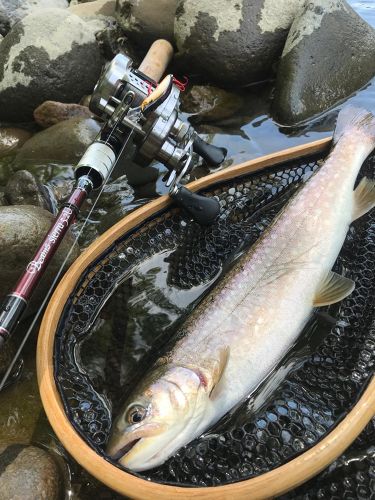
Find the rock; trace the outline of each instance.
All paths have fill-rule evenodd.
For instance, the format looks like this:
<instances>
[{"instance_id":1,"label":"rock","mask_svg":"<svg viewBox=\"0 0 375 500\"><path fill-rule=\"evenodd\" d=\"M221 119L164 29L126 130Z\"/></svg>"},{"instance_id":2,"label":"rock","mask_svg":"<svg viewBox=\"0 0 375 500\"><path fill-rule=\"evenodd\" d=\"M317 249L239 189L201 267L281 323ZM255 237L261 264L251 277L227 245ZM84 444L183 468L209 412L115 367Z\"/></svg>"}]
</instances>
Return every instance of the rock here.
<instances>
[{"instance_id":1,"label":"rock","mask_svg":"<svg viewBox=\"0 0 375 500\"><path fill-rule=\"evenodd\" d=\"M60 122L76 117L85 118L89 118L93 115L88 107L77 104L54 102L56 101L46 101L37 108L34 112L34 119L42 128L47 128Z\"/></svg>"},{"instance_id":2,"label":"rock","mask_svg":"<svg viewBox=\"0 0 375 500\"><path fill-rule=\"evenodd\" d=\"M224 85L243 85L259 81L268 77L272 74L274 64L280 56L290 27L298 9L305 0L180 0L176 13L175 28L175 38L180 55L185 59L190 71L194 71L201 75L208 80Z\"/></svg>"},{"instance_id":3,"label":"rock","mask_svg":"<svg viewBox=\"0 0 375 500\"><path fill-rule=\"evenodd\" d=\"M78 16L83 17L95 17L100 16L111 17L115 17L116 0L96 0L73 5L70 4L69 11Z\"/></svg>"},{"instance_id":4,"label":"rock","mask_svg":"<svg viewBox=\"0 0 375 500\"><path fill-rule=\"evenodd\" d=\"M36 134L22 146L15 159L15 164L19 163L23 163L27 160L38 161L50 161L75 164L81 157L87 148L93 141L100 129L100 124L93 119L72 118L52 126L45 130Z\"/></svg>"},{"instance_id":5,"label":"rock","mask_svg":"<svg viewBox=\"0 0 375 500\"><path fill-rule=\"evenodd\" d=\"M47 100L78 102L83 95L91 92L100 75L103 61L94 33L105 27L104 22L87 23L67 10L57 9L46 9L27 16L12 29L1 43L0 52L0 120L11 122L32 121L34 109Z\"/></svg>"},{"instance_id":6,"label":"rock","mask_svg":"<svg viewBox=\"0 0 375 500\"><path fill-rule=\"evenodd\" d=\"M0 128L0 158L14 153L17 150L30 138L32 134L26 130L14 128Z\"/></svg>"},{"instance_id":7,"label":"rock","mask_svg":"<svg viewBox=\"0 0 375 500\"><path fill-rule=\"evenodd\" d=\"M0 299L7 294L14 285L29 262L42 241L53 220L53 215L47 211L39 207L27 205L0 207ZM34 297L35 303L40 302L53 278L63 262L74 241L70 231L64 239L37 289ZM70 259L71 263L79 254L79 248L75 246Z\"/></svg>"},{"instance_id":8,"label":"rock","mask_svg":"<svg viewBox=\"0 0 375 500\"><path fill-rule=\"evenodd\" d=\"M37 181L33 174L26 170L18 170L9 180L5 189L5 197L10 205L33 205L50 210L50 207L46 199L44 188Z\"/></svg>"},{"instance_id":9,"label":"rock","mask_svg":"<svg viewBox=\"0 0 375 500\"><path fill-rule=\"evenodd\" d=\"M343 0L311 0L306 5L301 14L297 17L292 26L283 52L278 71L273 111L278 121L287 124L292 124L303 121L328 109L367 83L375 75L375 30L370 26Z\"/></svg>"},{"instance_id":10,"label":"rock","mask_svg":"<svg viewBox=\"0 0 375 500\"><path fill-rule=\"evenodd\" d=\"M59 468L50 454L40 448L33 446L27 446L20 444L14 444L0 447L0 498L3 500L57 500L61 497L63 486L60 477Z\"/></svg>"},{"instance_id":11,"label":"rock","mask_svg":"<svg viewBox=\"0 0 375 500\"><path fill-rule=\"evenodd\" d=\"M127 36L137 42L140 46L148 48L151 43L157 39L162 38L174 42L174 21L178 0L153 0L151 7L150 0L118 0L116 8L116 17L120 26L123 28Z\"/></svg>"},{"instance_id":12,"label":"rock","mask_svg":"<svg viewBox=\"0 0 375 500\"><path fill-rule=\"evenodd\" d=\"M204 86L194 85L186 94L182 94L181 110L193 115L188 120L192 122L197 123L218 121L232 116L241 108L244 103L242 98L236 94L227 91L213 86Z\"/></svg>"},{"instance_id":13,"label":"rock","mask_svg":"<svg viewBox=\"0 0 375 500\"><path fill-rule=\"evenodd\" d=\"M13 25L21 19L39 9L52 8L58 8L62 9L68 7L68 0L0 0L0 32L5 36Z\"/></svg>"}]
</instances>

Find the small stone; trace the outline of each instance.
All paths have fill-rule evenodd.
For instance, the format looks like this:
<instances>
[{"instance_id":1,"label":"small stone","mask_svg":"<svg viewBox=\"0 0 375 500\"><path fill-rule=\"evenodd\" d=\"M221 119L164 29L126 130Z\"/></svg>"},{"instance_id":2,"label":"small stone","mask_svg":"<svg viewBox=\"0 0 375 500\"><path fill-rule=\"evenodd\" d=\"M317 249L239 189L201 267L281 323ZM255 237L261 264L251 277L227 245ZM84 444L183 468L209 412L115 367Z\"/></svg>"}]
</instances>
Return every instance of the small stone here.
<instances>
[{"instance_id":1,"label":"small stone","mask_svg":"<svg viewBox=\"0 0 375 500\"><path fill-rule=\"evenodd\" d=\"M218 121L232 116L240 109L243 104L243 99L235 94L213 86L206 86L194 85L186 94L182 94L181 110L193 115L189 120L196 123Z\"/></svg>"},{"instance_id":2,"label":"small stone","mask_svg":"<svg viewBox=\"0 0 375 500\"><path fill-rule=\"evenodd\" d=\"M47 128L58 123L75 117L90 118L92 114L88 107L79 104L63 103L52 101L46 101L37 108L34 112L34 119L42 128Z\"/></svg>"},{"instance_id":3,"label":"small stone","mask_svg":"<svg viewBox=\"0 0 375 500\"><path fill-rule=\"evenodd\" d=\"M94 34L107 26L104 22L97 20L87 22L65 9L44 9L27 16L15 25L1 43L0 56L0 120L10 122L18 122L33 121L33 110L48 99L62 102L78 102L84 94L91 93L101 73L103 60Z\"/></svg>"},{"instance_id":4,"label":"small stone","mask_svg":"<svg viewBox=\"0 0 375 500\"><path fill-rule=\"evenodd\" d=\"M317 114L322 113L366 84L375 75L375 30L368 24L343 0L310 0L306 5L294 22L290 30L280 62L278 70L275 96L273 104L273 111L278 121L287 124L293 124L304 121Z\"/></svg>"},{"instance_id":5,"label":"small stone","mask_svg":"<svg viewBox=\"0 0 375 500\"><path fill-rule=\"evenodd\" d=\"M74 164L79 160L88 147L94 140L100 129L100 124L94 119L71 118L52 126L45 130L36 134L22 146L15 159L15 165L19 163L23 164L25 160L34 162L36 161L40 162L53 160L55 162L68 163Z\"/></svg>"},{"instance_id":6,"label":"small stone","mask_svg":"<svg viewBox=\"0 0 375 500\"><path fill-rule=\"evenodd\" d=\"M34 446L30 446L19 444L12 444L7 446L0 446L0 498L3 500L57 500L61 497L63 486L58 467L51 455L45 451Z\"/></svg>"},{"instance_id":7,"label":"small stone","mask_svg":"<svg viewBox=\"0 0 375 500\"><path fill-rule=\"evenodd\" d=\"M5 128L0 128L0 157L3 157L12 154L16 151L30 138L32 134L25 130L14 128Z\"/></svg>"},{"instance_id":8,"label":"small stone","mask_svg":"<svg viewBox=\"0 0 375 500\"><path fill-rule=\"evenodd\" d=\"M43 188L37 181L33 174L26 170L18 170L9 180L5 189L5 195L7 200L10 205L32 205L47 209L48 210L50 208L44 194Z\"/></svg>"},{"instance_id":9,"label":"small stone","mask_svg":"<svg viewBox=\"0 0 375 500\"><path fill-rule=\"evenodd\" d=\"M116 8L116 17L119 24L124 30L127 36L136 41L141 47L148 47L154 41L160 38L165 39L173 43L174 39L174 23L177 4L179 0L153 0L150 6L150 0L118 0Z\"/></svg>"}]
</instances>

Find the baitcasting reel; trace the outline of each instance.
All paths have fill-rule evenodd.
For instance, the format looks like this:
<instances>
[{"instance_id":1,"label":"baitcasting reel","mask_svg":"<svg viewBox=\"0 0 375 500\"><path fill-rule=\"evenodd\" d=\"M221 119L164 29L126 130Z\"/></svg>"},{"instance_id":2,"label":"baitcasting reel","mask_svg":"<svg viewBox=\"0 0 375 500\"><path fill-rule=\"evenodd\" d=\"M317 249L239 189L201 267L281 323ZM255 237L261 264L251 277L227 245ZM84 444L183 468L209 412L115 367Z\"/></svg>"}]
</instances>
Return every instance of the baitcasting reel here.
<instances>
[{"instance_id":1,"label":"baitcasting reel","mask_svg":"<svg viewBox=\"0 0 375 500\"><path fill-rule=\"evenodd\" d=\"M118 54L109 65L96 85L90 104L90 110L105 120L106 124L95 141L88 149L78 165L76 172L77 178L90 172L90 177L94 179L94 188L99 188L107 178L114 163L123 155L122 147L132 134L136 148L133 159L140 167L149 165L154 159L161 162L170 170L166 182L170 196L192 216L199 223L205 225L212 223L219 213L219 206L216 200L195 194L180 185L182 178L191 171L193 164L193 153L200 155L209 166L219 166L225 158L226 150L205 143L190 125L179 118L179 107L181 84L174 79L172 75L168 75L159 85L139 70L133 68L131 59L122 54Z\"/></svg>"}]
</instances>

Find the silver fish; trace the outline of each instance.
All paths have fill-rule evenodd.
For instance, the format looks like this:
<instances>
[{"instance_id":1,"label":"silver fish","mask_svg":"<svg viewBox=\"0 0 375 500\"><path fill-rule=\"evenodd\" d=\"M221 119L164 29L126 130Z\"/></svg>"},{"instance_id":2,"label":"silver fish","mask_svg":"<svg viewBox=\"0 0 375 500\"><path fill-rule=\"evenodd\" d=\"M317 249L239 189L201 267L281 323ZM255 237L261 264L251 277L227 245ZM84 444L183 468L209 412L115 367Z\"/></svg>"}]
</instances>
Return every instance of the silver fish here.
<instances>
[{"instance_id":1,"label":"silver fish","mask_svg":"<svg viewBox=\"0 0 375 500\"><path fill-rule=\"evenodd\" d=\"M351 223L375 206L375 182L364 177L354 191L354 185L361 165L375 146L375 118L369 111L347 107L339 115L334 138L334 147L324 164L297 192L254 246L244 254L218 285L200 304L182 327L183 336L166 356L159 360L129 398L123 410L115 421L107 450L109 455L131 470L140 471L160 465L180 448L204 432L237 404L249 395L272 370L297 338L312 313L313 308L338 302L350 294L355 286L353 281L331 271L342 246Z\"/></svg>"}]
</instances>

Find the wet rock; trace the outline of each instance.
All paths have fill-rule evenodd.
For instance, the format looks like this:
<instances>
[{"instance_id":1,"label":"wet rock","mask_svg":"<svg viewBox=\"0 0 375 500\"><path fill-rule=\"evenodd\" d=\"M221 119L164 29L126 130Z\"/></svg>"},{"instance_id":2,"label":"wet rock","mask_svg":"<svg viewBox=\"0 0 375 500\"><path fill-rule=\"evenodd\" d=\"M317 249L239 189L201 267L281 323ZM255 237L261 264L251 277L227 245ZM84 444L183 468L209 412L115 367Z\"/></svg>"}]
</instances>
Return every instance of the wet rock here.
<instances>
[{"instance_id":1,"label":"wet rock","mask_svg":"<svg viewBox=\"0 0 375 500\"><path fill-rule=\"evenodd\" d=\"M84 3L70 5L69 10L72 13L81 17L94 17L101 16L110 17L114 17L115 15L116 0L95 0L97 1L83 2Z\"/></svg>"},{"instance_id":2,"label":"wet rock","mask_svg":"<svg viewBox=\"0 0 375 500\"><path fill-rule=\"evenodd\" d=\"M128 37L134 39L140 46L147 47L155 40L161 38L174 42L174 21L178 0L153 0L151 7L149 0L118 0L116 10L116 18Z\"/></svg>"},{"instance_id":3,"label":"wet rock","mask_svg":"<svg viewBox=\"0 0 375 500\"><path fill-rule=\"evenodd\" d=\"M182 94L181 110L193 115L188 119L192 122L197 123L218 121L232 116L241 108L244 103L242 98L236 94L227 91L213 86L204 86L194 85L186 94Z\"/></svg>"},{"instance_id":4,"label":"wet rock","mask_svg":"<svg viewBox=\"0 0 375 500\"><path fill-rule=\"evenodd\" d=\"M300 122L326 110L364 85L375 75L375 30L370 26L343 0L310 0L306 5L300 16L297 17L292 26L279 65L273 111L278 121L288 124Z\"/></svg>"},{"instance_id":5,"label":"wet rock","mask_svg":"<svg viewBox=\"0 0 375 500\"><path fill-rule=\"evenodd\" d=\"M14 128L0 128L0 158L14 153L18 149L30 138L32 134L25 130Z\"/></svg>"},{"instance_id":6,"label":"wet rock","mask_svg":"<svg viewBox=\"0 0 375 500\"><path fill-rule=\"evenodd\" d=\"M53 220L53 215L47 211L39 207L29 205L1 206L0 208L0 299L8 293L18 279L40 244L43 239ZM74 242L73 236L69 232L64 239L47 270L35 296L35 303L40 302L57 271L61 265ZM70 263L79 255L79 247L75 247L70 258Z\"/></svg>"},{"instance_id":7,"label":"wet rock","mask_svg":"<svg viewBox=\"0 0 375 500\"><path fill-rule=\"evenodd\" d=\"M87 148L93 141L100 129L100 124L96 121L92 119L73 118L57 124L35 135L22 146L15 159L15 164L25 162L25 160L39 161L52 160L58 162L75 164L81 157Z\"/></svg>"},{"instance_id":8,"label":"wet rock","mask_svg":"<svg viewBox=\"0 0 375 500\"><path fill-rule=\"evenodd\" d=\"M47 128L58 123L75 117L86 118L90 118L92 115L88 107L79 104L63 103L52 101L46 101L37 108L34 112L34 119L42 128Z\"/></svg>"},{"instance_id":9,"label":"wet rock","mask_svg":"<svg viewBox=\"0 0 375 500\"><path fill-rule=\"evenodd\" d=\"M68 0L0 0L0 33L5 36L13 25L21 19L39 9L52 8L58 8L63 9L68 7Z\"/></svg>"},{"instance_id":10,"label":"wet rock","mask_svg":"<svg viewBox=\"0 0 375 500\"><path fill-rule=\"evenodd\" d=\"M305 2L303 0L180 0L176 13L175 28L175 38L179 52L191 69L201 75L207 80L213 81L223 85L243 85L262 80L270 76L274 64L280 56L290 27L298 9Z\"/></svg>"},{"instance_id":11,"label":"wet rock","mask_svg":"<svg viewBox=\"0 0 375 500\"><path fill-rule=\"evenodd\" d=\"M10 205L33 205L50 210L50 207L46 199L45 192L42 186L37 181L33 174L26 170L18 170L9 180L5 189L5 195L6 199Z\"/></svg>"},{"instance_id":12,"label":"wet rock","mask_svg":"<svg viewBox=\"0 0 375 500\"><path fill-rule=\"evenodd\" d=\"M45 451L34 446L27 446L20 444L12 444L12 445L0 447L0 498L3 500L41 500L39 499L57 500L61 497L62 491L62 484L58 467L51 455Z\"/></svg>"},{"instance_id":13,"label":"wet rock","mask_svg":"<svg viewBox=\"0 0 375 500\"><path fill-rule=\"evenodd\" d=\"M0 54L0 120L11 122L32 121L34 109L47 100L78 102L83 95L91 92L101 72L103 60L94 34L105 27L104 22L98 21L87 23L67 10L57 9L46 9L27 16L13 28L1 43Z\"/></svg>"}]
</instances>

